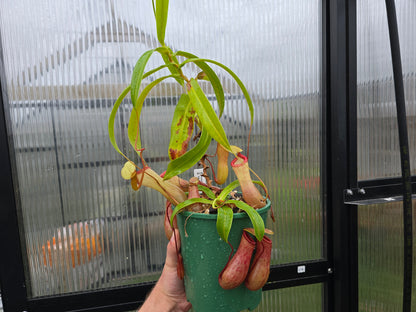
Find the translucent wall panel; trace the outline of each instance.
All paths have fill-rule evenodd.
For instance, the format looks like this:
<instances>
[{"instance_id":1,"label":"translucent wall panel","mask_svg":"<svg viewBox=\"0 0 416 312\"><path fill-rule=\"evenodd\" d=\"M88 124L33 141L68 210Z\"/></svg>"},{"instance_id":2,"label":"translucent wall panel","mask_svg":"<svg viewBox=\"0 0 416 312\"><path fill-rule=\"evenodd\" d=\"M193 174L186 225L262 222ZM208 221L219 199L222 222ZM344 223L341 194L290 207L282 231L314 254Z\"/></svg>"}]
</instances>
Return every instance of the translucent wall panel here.
<instances>
[{"instance_id":1,"label":"translucent wall panel","mask_svg":"<svg viewBox=\"0 0 416 312\"><path fill-rule=\"evenodd\" d=\"M322 292L323 294L322 284L313 284L304 286L290 288L286 288L263 292L261 304L253 311L258 312L273 312L277 311L294 312L302 312L306 311L311 312L323 312Z\"/></svg>"},{"instance_id":2,"label":"translucent wall panel","mask_svg":"<svg viewBox=\"0 0 416 312\"><path fill-rule=\"evenodd\" d=\"M403 240L402 203L388 204L363 206L359 206L358 213L358 244L359 266L359 311L398 311L402 311L403 269ZM413 286L412 293L412 310L416 309L416 291ZM413 267L416 265L415 247L416 243L414 243ZM413 281L416 281L416 273L413 269ZM413 226L416 226L416 217L414 217ZM416 206L416 201L413 201L413 206Z\"/></svg>"},{"instance_id":3,"label":"translucent wall panel","mask_svg":"<svg viewBox=\"0 0 416 312\"><path fill-rule=\"evenodd\" d=\"M274 312L278 311L293 312L322 312L323 310L322 294L323 294L322 284L314 284L310 285L280 289L263 292L260 305L253 311L256 312ZM195 311L191 309L191 312Z\"/></svg>"},{"instance_id":4,"label":"translucent wall panel","mask_svg":"<svg viewBox=\"0 0 416 312\"><path fill-rule=\"evenodd\" d=\"M278 311L293 312L323 312L322 292L323 294L322 284L313 284L309 285L289 288L286 288L263 292L261 303L253 312L274 312ZM193 312L193 308L189 311ZM132 312L136 311L128 311Z\"/></svg>"},{"instance_id":5,"label":"translucent wall panel","mask_svg":"<svg viewBox=\"0 0 416 312\"><path fill-rule=\"evenodd\" d=\"M125 285L157 278L163 264L166 242L163 231L164 200L158 193L143 188L136 194L119 175L124 159L114 151L108 139L107 124L112 105L120 92L128 85L135 62L140 54L156 45L156 36L151 1L122 0L88 1L17 0L0 2L0 27L5 71L2 75L2 85L6 88L5 101L11 148L14 156L16 192L19 204L27 264L27 274L33 297ZM225 1L196 1L172 0L165 41L175 49L187 50L202 57L216 59L233 69L247 85L255 104L255 120L250 147L250 160L255 171L264 179L272 199L277 222L267 226L274 230L273 264L322 258L322 212L320 195L321 73L321 9L319 0L246 2L241 0ZM170 116L178 100L178 89L168 81L145 102L141 124L146 161L156 171L162 173L166 168ZM220 76L226 87L226 107L223 120L232 143L246 149L249 115L242 102L242 95L229 76L220 71ZM134 153L129 147L126 134L131 103L127 98L122 104L116 122L117 143L133 159ZM160 60L156 58L149 61L154 65Z\"/></svg>"},{"instance_id":6,"label":"translucent wall panel","mask_svg":"<svg viewBox=\"0 0 416 312\"><path fill-rule=\"evenodd\" d=\"M357 25L358 123L358 176L360 180L367 179L395 177L401 176L400 159L393 78L385 2L381 0L375 1L357 1ZM403 279L403 236L402 203L371 206L358 206L359 244L359 303L360 311L401 311ZM415 51L416 31L416 2L407 0L396 0L396 5L402 60L410 150L412 176L416 174L416 57ZM413 309L416 309L415 302L416 292L413 284ZM413 258L415 265L416 259L415 252ZM416 204L413 200L414 212ZM413 271L413 281L416 276Z\"/></svg>"},{"instance_id":7,"label":"translucent wall panel","mask_svg":"<svg viewBox=\"0 0 416 312\"><path fill-rule=\"evenodd\" d=\"M400 165L400 160L393 77L385 2L380 0L372 1L357 1L357 43L358 117L358 173L359 179L368 179L397 176L401 176ZM402 60L410 150L412 175L416 174L416 39L416 2L409 0L397 0L396 5Z\"/></svg>"}]
</instances>

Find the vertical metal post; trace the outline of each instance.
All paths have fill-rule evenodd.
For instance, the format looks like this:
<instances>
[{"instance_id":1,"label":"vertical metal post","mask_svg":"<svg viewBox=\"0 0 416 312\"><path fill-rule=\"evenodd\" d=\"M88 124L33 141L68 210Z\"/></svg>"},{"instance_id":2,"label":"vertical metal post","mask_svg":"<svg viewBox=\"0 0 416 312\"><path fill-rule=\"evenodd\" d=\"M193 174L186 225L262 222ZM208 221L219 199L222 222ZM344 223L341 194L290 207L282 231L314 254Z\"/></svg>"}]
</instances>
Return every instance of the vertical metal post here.
<instances>
[{"instance_id":1,"label":"vertical metal post","mask_svg":"<svg viewBox=\"0 0 416 312\"><path fill-rule=\"evenodd\" d=\"M22 252L21 248L15 196L15 191L12 178L12 165L9 147L9 140L6 122L6 112L4 108L7 102L5 82L5 73L3 63L3 56L0 36L0 151L1 149L0 158L0 201L1 205L0 210L0 238L0 252L2 259L2 264L0 267L0 281L2 288L2 300L5 311L22 311L26 310L27 296Z\"/></svg>"},{"instance_id":2,"label":"vertical metal post","mask_svg":"<svg viewBox=\"0 0 416 312\"><path fill-rule=\"evenodd\" d=\"M356 130L357 126L356 107L357 88L356 75L356 0L334 0L327 2L327 24L328 30L327 41L327 103L326 107L327 125L326 141L327 145L327 170L325 191L328 216L328 258L333 266L333 278L328 287L329 311L346 312L353 312L358 311L357 213L356 206L345 205L341 195L344 189L356 186L357 180L357 146Z\"/></svg>"},{"instance_id":3,"label":"vertical metal post","mask_svg":"<svg viewBox=\"0 0 416 312\"><path fill-rule=\"evenodd\" d=\"M404 244L403 248L404 252L403 277L403 303L402 312L411 312L412 290L412 268L413 256L412 201L411 175L408 136L406 117L405 100L402 69L400 47L397 18L394 0L385 0L386 6L390 40L396 103L401 163L403 190L403 224Z\"/></svg>"}]
</instances>

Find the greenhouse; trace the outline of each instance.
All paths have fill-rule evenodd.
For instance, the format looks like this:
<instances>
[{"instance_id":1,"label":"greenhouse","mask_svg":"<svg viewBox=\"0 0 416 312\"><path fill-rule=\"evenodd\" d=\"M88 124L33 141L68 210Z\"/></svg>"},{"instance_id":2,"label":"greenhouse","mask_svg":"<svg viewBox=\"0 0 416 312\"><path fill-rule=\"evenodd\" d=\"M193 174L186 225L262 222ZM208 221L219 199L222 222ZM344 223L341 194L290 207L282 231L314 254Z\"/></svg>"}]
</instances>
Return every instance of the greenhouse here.
<instances>
[{"instance_id":1,"label":"greenhouse","mask_svg":"<svg viewBox=\"0 0 416 312\"><path fill-rule=\"evenodd\" d=\"M183 300L182 311L189 311L382 312L416 312L416 214L416 2L412 0L299 0L223 1L113 0L53 1L5 0L0 2L0 145L1 149L0 236L0 312L92 311L172 311L160 307L164 299L158 292L165 284L169 264L173 261Z\"/></svg>"}]
</instances>

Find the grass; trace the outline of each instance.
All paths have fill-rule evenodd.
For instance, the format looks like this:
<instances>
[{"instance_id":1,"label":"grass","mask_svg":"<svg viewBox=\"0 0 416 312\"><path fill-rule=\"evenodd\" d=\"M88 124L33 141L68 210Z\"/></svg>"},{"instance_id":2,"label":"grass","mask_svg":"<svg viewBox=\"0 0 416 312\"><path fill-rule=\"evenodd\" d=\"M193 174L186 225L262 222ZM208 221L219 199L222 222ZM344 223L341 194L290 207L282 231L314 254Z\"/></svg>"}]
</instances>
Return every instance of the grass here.
<instances>
[{"instance_id":1,"label":"grass","mask_svg":"<svg viewBox=\"0 0 416 312\"><path fill-rule=\"evenodd\" d=\"M359 247L359 312L397 312L402 311L403 267L403 243L402 220L402 207L400 202L396 203L359 207L358 227ZM412 311L416 311L416 290L413 282L413 291ZM413 281L415 280L416 273L413 271Z\"/></svg>"}]
</instances>

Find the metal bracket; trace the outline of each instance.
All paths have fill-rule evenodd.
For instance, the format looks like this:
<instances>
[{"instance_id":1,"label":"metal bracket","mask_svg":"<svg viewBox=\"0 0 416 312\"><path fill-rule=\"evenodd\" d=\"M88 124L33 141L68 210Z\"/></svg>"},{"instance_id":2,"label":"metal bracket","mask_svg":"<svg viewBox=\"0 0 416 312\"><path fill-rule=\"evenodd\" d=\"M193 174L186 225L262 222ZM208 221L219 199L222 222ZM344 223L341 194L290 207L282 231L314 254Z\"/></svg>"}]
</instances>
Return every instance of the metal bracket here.
<instances>
[{"instance_id":1,"label":"metal bracket","mask_svg":"<svg viewBox=\"0 0 416 312\"><path fill-rule=\"evenodd\" d=\"M377 186L369 186L358 188L347 189L343 191L344 201L345 204L362 205L371 205L375 204L395 202L403 200L403 186L401 183L395 184L389 184ZM416 182L412 182L412 199L416 199Z\"/></svg>"}]
</instances>

